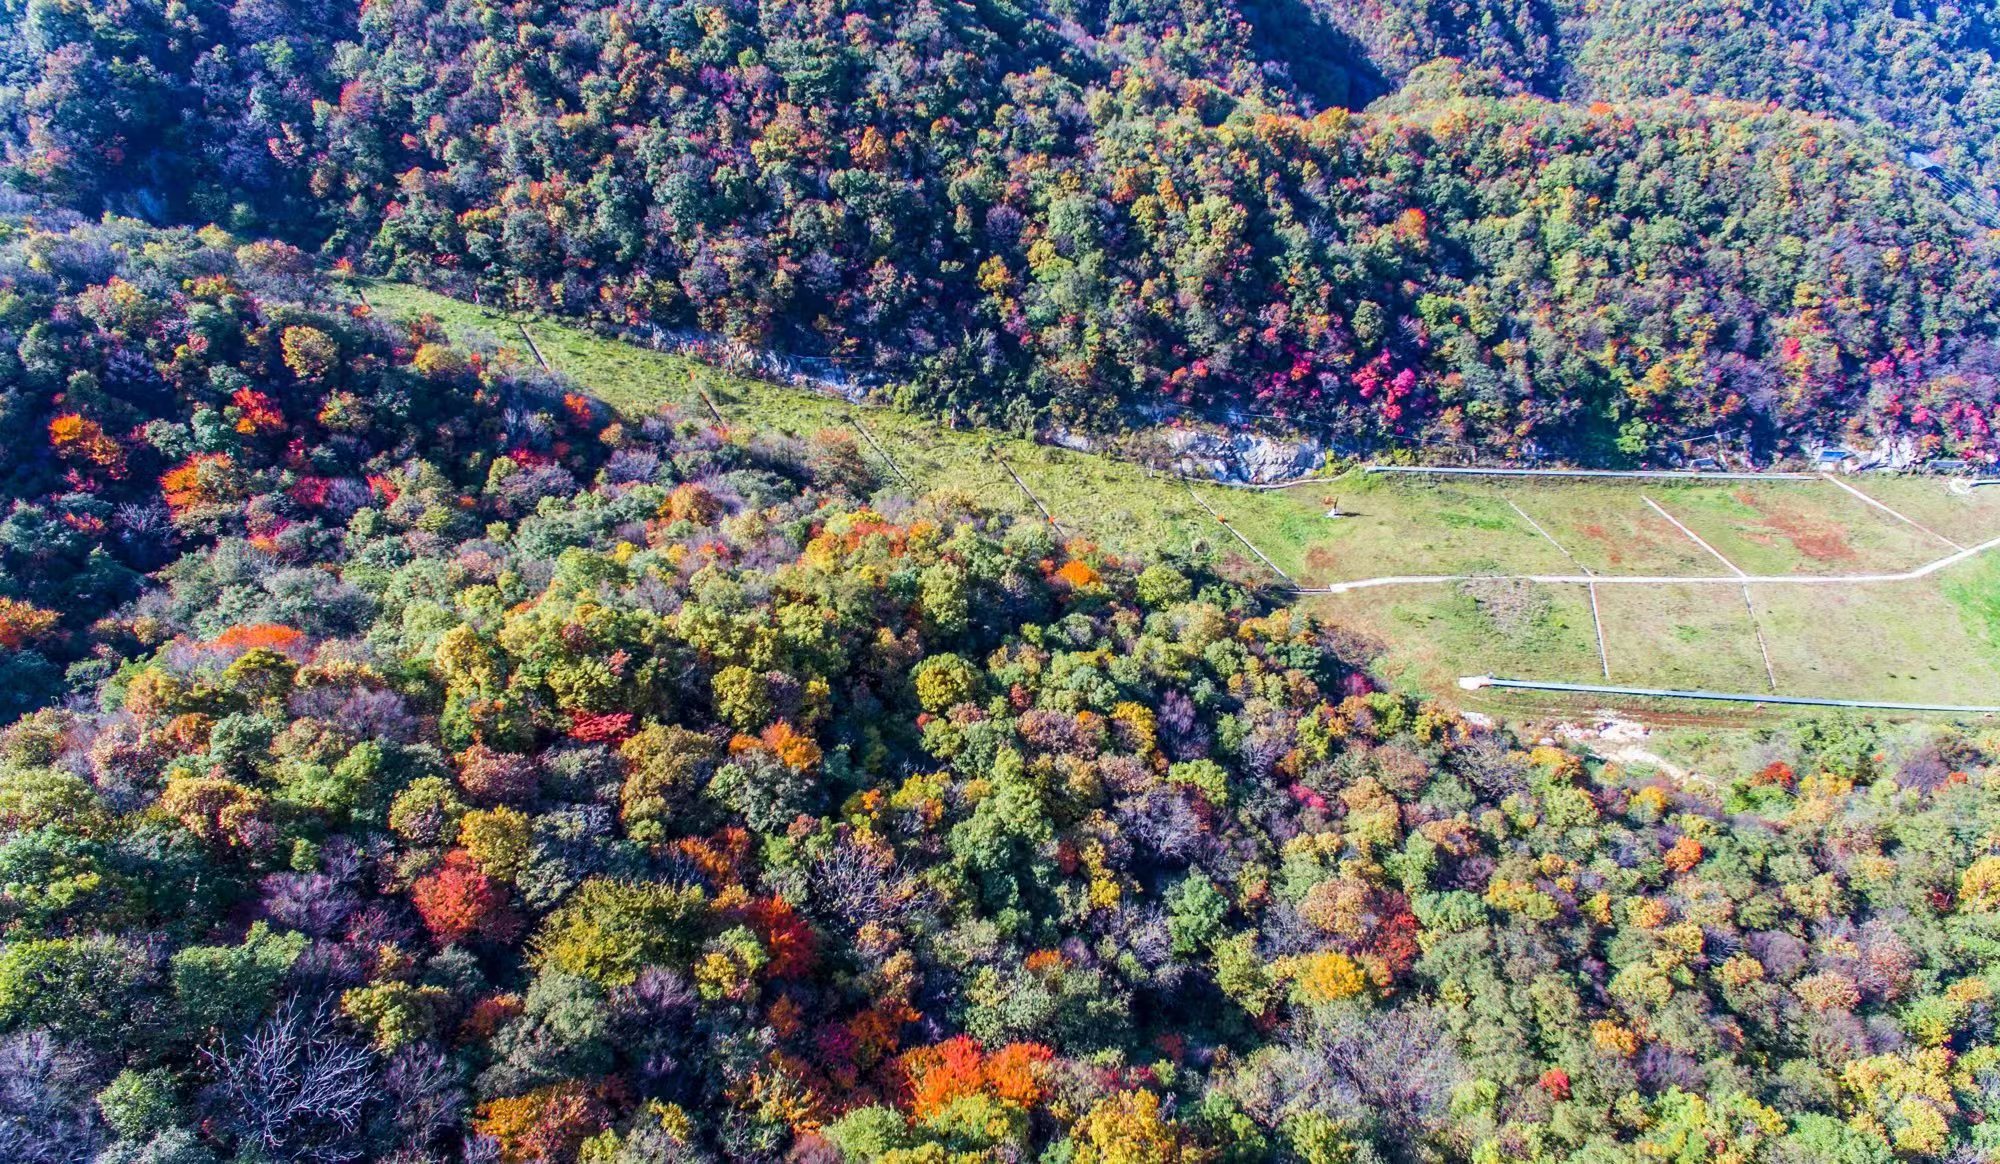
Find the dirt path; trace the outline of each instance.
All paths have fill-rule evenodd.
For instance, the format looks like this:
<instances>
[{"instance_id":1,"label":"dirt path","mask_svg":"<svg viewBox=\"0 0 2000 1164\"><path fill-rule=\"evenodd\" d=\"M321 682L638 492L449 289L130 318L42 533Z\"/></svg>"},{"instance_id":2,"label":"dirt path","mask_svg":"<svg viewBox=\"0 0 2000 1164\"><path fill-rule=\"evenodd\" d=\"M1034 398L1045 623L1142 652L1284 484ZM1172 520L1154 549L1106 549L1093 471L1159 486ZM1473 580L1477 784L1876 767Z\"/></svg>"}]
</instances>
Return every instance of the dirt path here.
<instances>
[{"instance_id":1,"label":"dirt path","mask_svg":"<svg viewBox=\"0 0 2000 1164\"><path fill-rule=\"evenodd\" d=\"M1718 550L1651 498L1641 495L1641 500L1678 529L1698 546L1715 558L1739 577L1746 576L1744 572Z\"/></svg>"},{"instance_id":2,"label":"dirt path","mask_svg":"<svg viewBox=\"0 0 2000 1164\"><path fill-rule=\"evenodd\" d=\"M992 459L1003 467L1023 493L1032 503L1059 537L1067 537L1062 525L1053 517L1052 513L1001 454L996 446L988 443L987 450Z\"/></svg>"},{"instance_id":3,"label":"dirt path","mask_svg":"<svg viewBox=\"0 0 2000 1164\"><path fill-rule=\"evenodd\" d=\"M554 369L549 361L545 356L524 323L516 323L521 335L528 345L531 352L545 372L553 373Z\"/></svg>"},{"instance_id":4,"label":"dirt path","mask_svg":"<svg viewBox=\"0 0 2000 1164\"><path fill-rule=\"evenodd\" d=\"M915 482L906 474L898 463L876 439L870 431L854 415L850 414L845 418L858 431L871 447L907 487L913 490L917 488Z\"/></svg>"},{"instance_id":5,"label":"dirt path","mask_svg":"<svg viewBox=\"0 0 2000 1164\"><path fill-rule=\"evenodd\" d=\"M1603 677L1608 682L1611 677L1608 660L1608 649L1603 629L1596 585L1593 579L1587 586L1595 640ZM1519 517L1570 561L1586 574L1594 574L1590 569L1511 498L1506 498L1507 503Z\"/></svg>"}]
</instances>

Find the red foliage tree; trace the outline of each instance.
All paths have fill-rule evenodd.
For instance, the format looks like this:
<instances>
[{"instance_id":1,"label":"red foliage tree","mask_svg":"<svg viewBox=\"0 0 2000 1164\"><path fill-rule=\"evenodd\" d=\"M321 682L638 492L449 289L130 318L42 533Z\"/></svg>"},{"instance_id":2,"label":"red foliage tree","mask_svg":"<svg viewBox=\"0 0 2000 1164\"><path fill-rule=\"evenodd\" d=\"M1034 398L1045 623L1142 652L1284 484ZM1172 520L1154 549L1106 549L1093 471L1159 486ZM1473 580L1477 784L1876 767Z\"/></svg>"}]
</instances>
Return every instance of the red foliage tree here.
<instances>
[{"instance_id":1,"label":"red foliage tree","mask_svg":"<svg viewBox=\"0 0 2000 1164\"><path fill-rule=\"evenodd\" d=\"M620 741L631 734L634 716L628 712L596 713L576 711L570 713L570 735L579 741L591 743Z\"/></svg>"},{"instance_id":2,"label":"red foliage tree","mask_svg":"<svg viewBox=\"0 0 2000 1164\"><path fill-rule=\"evenodd\" d=\"M275 401L266 394L249 388L240 388L230 398L240 414L235 426L237 432L244 435L256 435L281 430L285 427L284 418Z\"/></svg>"},{"instance_id":3,"label":"red foliage tree","mask_svg":"<svg viewBox=\"0 0 2000 1164\"><path fill-rule=\"evenodd\" d=\"M465 850L453 850L438 870L417 879L411 890L411 899L423 921L440 944L449 944L475 938L506 942L519 933L521 919L512 911L505 887L482 872Z\"/></svg>"},{"instance_id":4,"label":"red foliage tree","mask_svg":"<svg viewBox=\"0 0 2000 1164\"><path fill-rule=\"evenodd\" d=\"M772 979L803 978L813 967L816 951L816 940L810 925L790 903L775 897L761 897L752 901L744 910L744 920L761 938L771 958L763 971Z\"/></svg>"}]
</instances>

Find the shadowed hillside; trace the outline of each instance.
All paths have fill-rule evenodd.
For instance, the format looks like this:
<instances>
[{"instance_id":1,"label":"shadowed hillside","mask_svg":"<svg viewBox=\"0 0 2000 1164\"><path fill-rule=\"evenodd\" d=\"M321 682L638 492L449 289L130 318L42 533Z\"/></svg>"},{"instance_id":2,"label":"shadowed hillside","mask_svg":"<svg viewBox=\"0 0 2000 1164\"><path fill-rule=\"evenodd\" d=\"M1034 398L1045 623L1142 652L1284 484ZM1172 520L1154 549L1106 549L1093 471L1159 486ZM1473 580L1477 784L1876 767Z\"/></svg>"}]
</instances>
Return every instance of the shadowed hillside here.
<instances>
[{"instance_id":1,"label":"shadowed hillside","mask_svg":"<svg viewBox=\"0 0 2000 1164\"><path fill-rule=\"evenodd\" d=\"M1954 455L1990 452L1995 360L1992 238L1980 224L1991 173L1988 31L1978 16L1716 5L1656 19L1641 7L1231 4L659 4L382 0L338 17L280 3L107 6L42 0L3 13L11 179L67 206L280 235L337 260L492 302L717 334L879 375L913 408L1010 426L1127 424L1169 407L1270 412L1359 449L1442 443L1496 457L1542 451L1605 464L1671 453L1675 439L1717 432L1758 455L1849 434L1913 436Z\"/></svg>"}]
</instances>

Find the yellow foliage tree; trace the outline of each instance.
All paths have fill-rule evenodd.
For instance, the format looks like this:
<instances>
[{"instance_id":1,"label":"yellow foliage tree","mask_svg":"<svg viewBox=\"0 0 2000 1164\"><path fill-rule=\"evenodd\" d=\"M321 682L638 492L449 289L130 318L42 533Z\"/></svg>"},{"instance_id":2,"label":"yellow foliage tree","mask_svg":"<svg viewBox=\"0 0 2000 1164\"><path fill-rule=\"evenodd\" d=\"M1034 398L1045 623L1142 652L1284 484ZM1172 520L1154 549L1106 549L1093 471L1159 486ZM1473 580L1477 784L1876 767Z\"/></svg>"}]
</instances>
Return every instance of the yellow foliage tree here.
<instances>
[{"instance_id":1,"label":"yellow foliage tree","mask_svg":"<svg viewBox=\"0 0 2000 1164\"><path fill-rule=\"evenodd\" d=\"M339 349L335 341L324 332L314 327L300 325L286 328L281 337L280 344L284 364L301 380L310 382L322 380L338 363Z\"/></svg>"},{"instance_id":2,"label":"yellow foliage tree","mask_svg":"<svg viewBox=\"0 0 2000 1164\"><path fill-rule=\"evenodd\" d=\"M1098 1102L1076 1125L1072 1138L1076 1149L1071 1164L1179 1164L1199 1158L1184 1145L1179 1127L1162 1114L1158 1096L1151 1091L1139 1090L1114 1095Z\"/></svg>"}]
</instances>

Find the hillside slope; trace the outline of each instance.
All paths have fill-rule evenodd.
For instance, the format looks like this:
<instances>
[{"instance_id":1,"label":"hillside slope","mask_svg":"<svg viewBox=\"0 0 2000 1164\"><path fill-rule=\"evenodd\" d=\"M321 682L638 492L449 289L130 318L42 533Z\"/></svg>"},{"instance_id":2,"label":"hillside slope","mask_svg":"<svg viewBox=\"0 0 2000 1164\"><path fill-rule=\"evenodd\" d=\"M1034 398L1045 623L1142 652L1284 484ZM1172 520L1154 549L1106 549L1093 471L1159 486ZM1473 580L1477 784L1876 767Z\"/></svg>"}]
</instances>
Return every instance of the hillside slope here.
<instances>
[{"instance_id":1,"label":"hillside slope","mask_svg":"<svg viewBox=\"0 0 2000 1164\"><path fill-rule=\"evenodd\" d=\"M0 402L12 441L0 480L0 659L55 697L0 729L0 1160L25 1164L1274 1164L1965 1161L1992 1154L2000 943L2000 773L1990 732L1813 721L1758 735L1735 754L1708 738L1704 780L1670 781L1512 736L1378 687L1342 630L1218 578L1198 561L1132 561L940 492L916 499L884 484L845 433L779 438L671 408L613 414L502 349L454 342L429 318L389 323L331 293L293 249L203 232L8 220L0 250ZM158 566L130 601L96 581Z\"/></svg>"},{"instance_id":2,"label":"hillside slope","mask_svg":"<svg viewBox=\"0 0 2000 1164\"><path fill-rule=\"evenodd\" d=\"M1658 23L1636 9L1153 3L1113 7L868 1L816 6L384 0L344 23L281 4L173 6L142 20L122 6L36 3L5 17L6 117L14 182L67 205L277 233L363 266L522 306L716 333L906 383L905 404L1009 425L1122 423L1167 408L1251 407L1371 448L1439 442L1509 457L1539 450L1600 462L1671 454L1675 439L1724 429L1764 454L1808 438L1909 434L1955 454L1988 452L1994 397L1994 246L1967 185L1986 181L1985 32L1860 8L1843 16L1737 9ZM1947 170L1911 165L1920 146Z\"/></svg>"},{"instance_id":3,"label":"hillside slope","mask_svg":"<svg viewBox=\"0 0 2000 1164\"><path fill-rule=\"evenodd\" d=\"M1911 4L1894 0L1820 0L1814 3L1696 0L1667 8L1634 0L1599 2L1421 4L1322 0L1328 20L1363 43L1368 60L1395 84L1428 60L1448 56L1500 71L1536 94L1576 102L1697 94L1761 103L1851 120L1906 150L1925 152L1978 193L1966 207L1991 213L2000 167L1995 138L2000 128L2000 18L1990 5Z\"/></svg>"}]
</instances>

